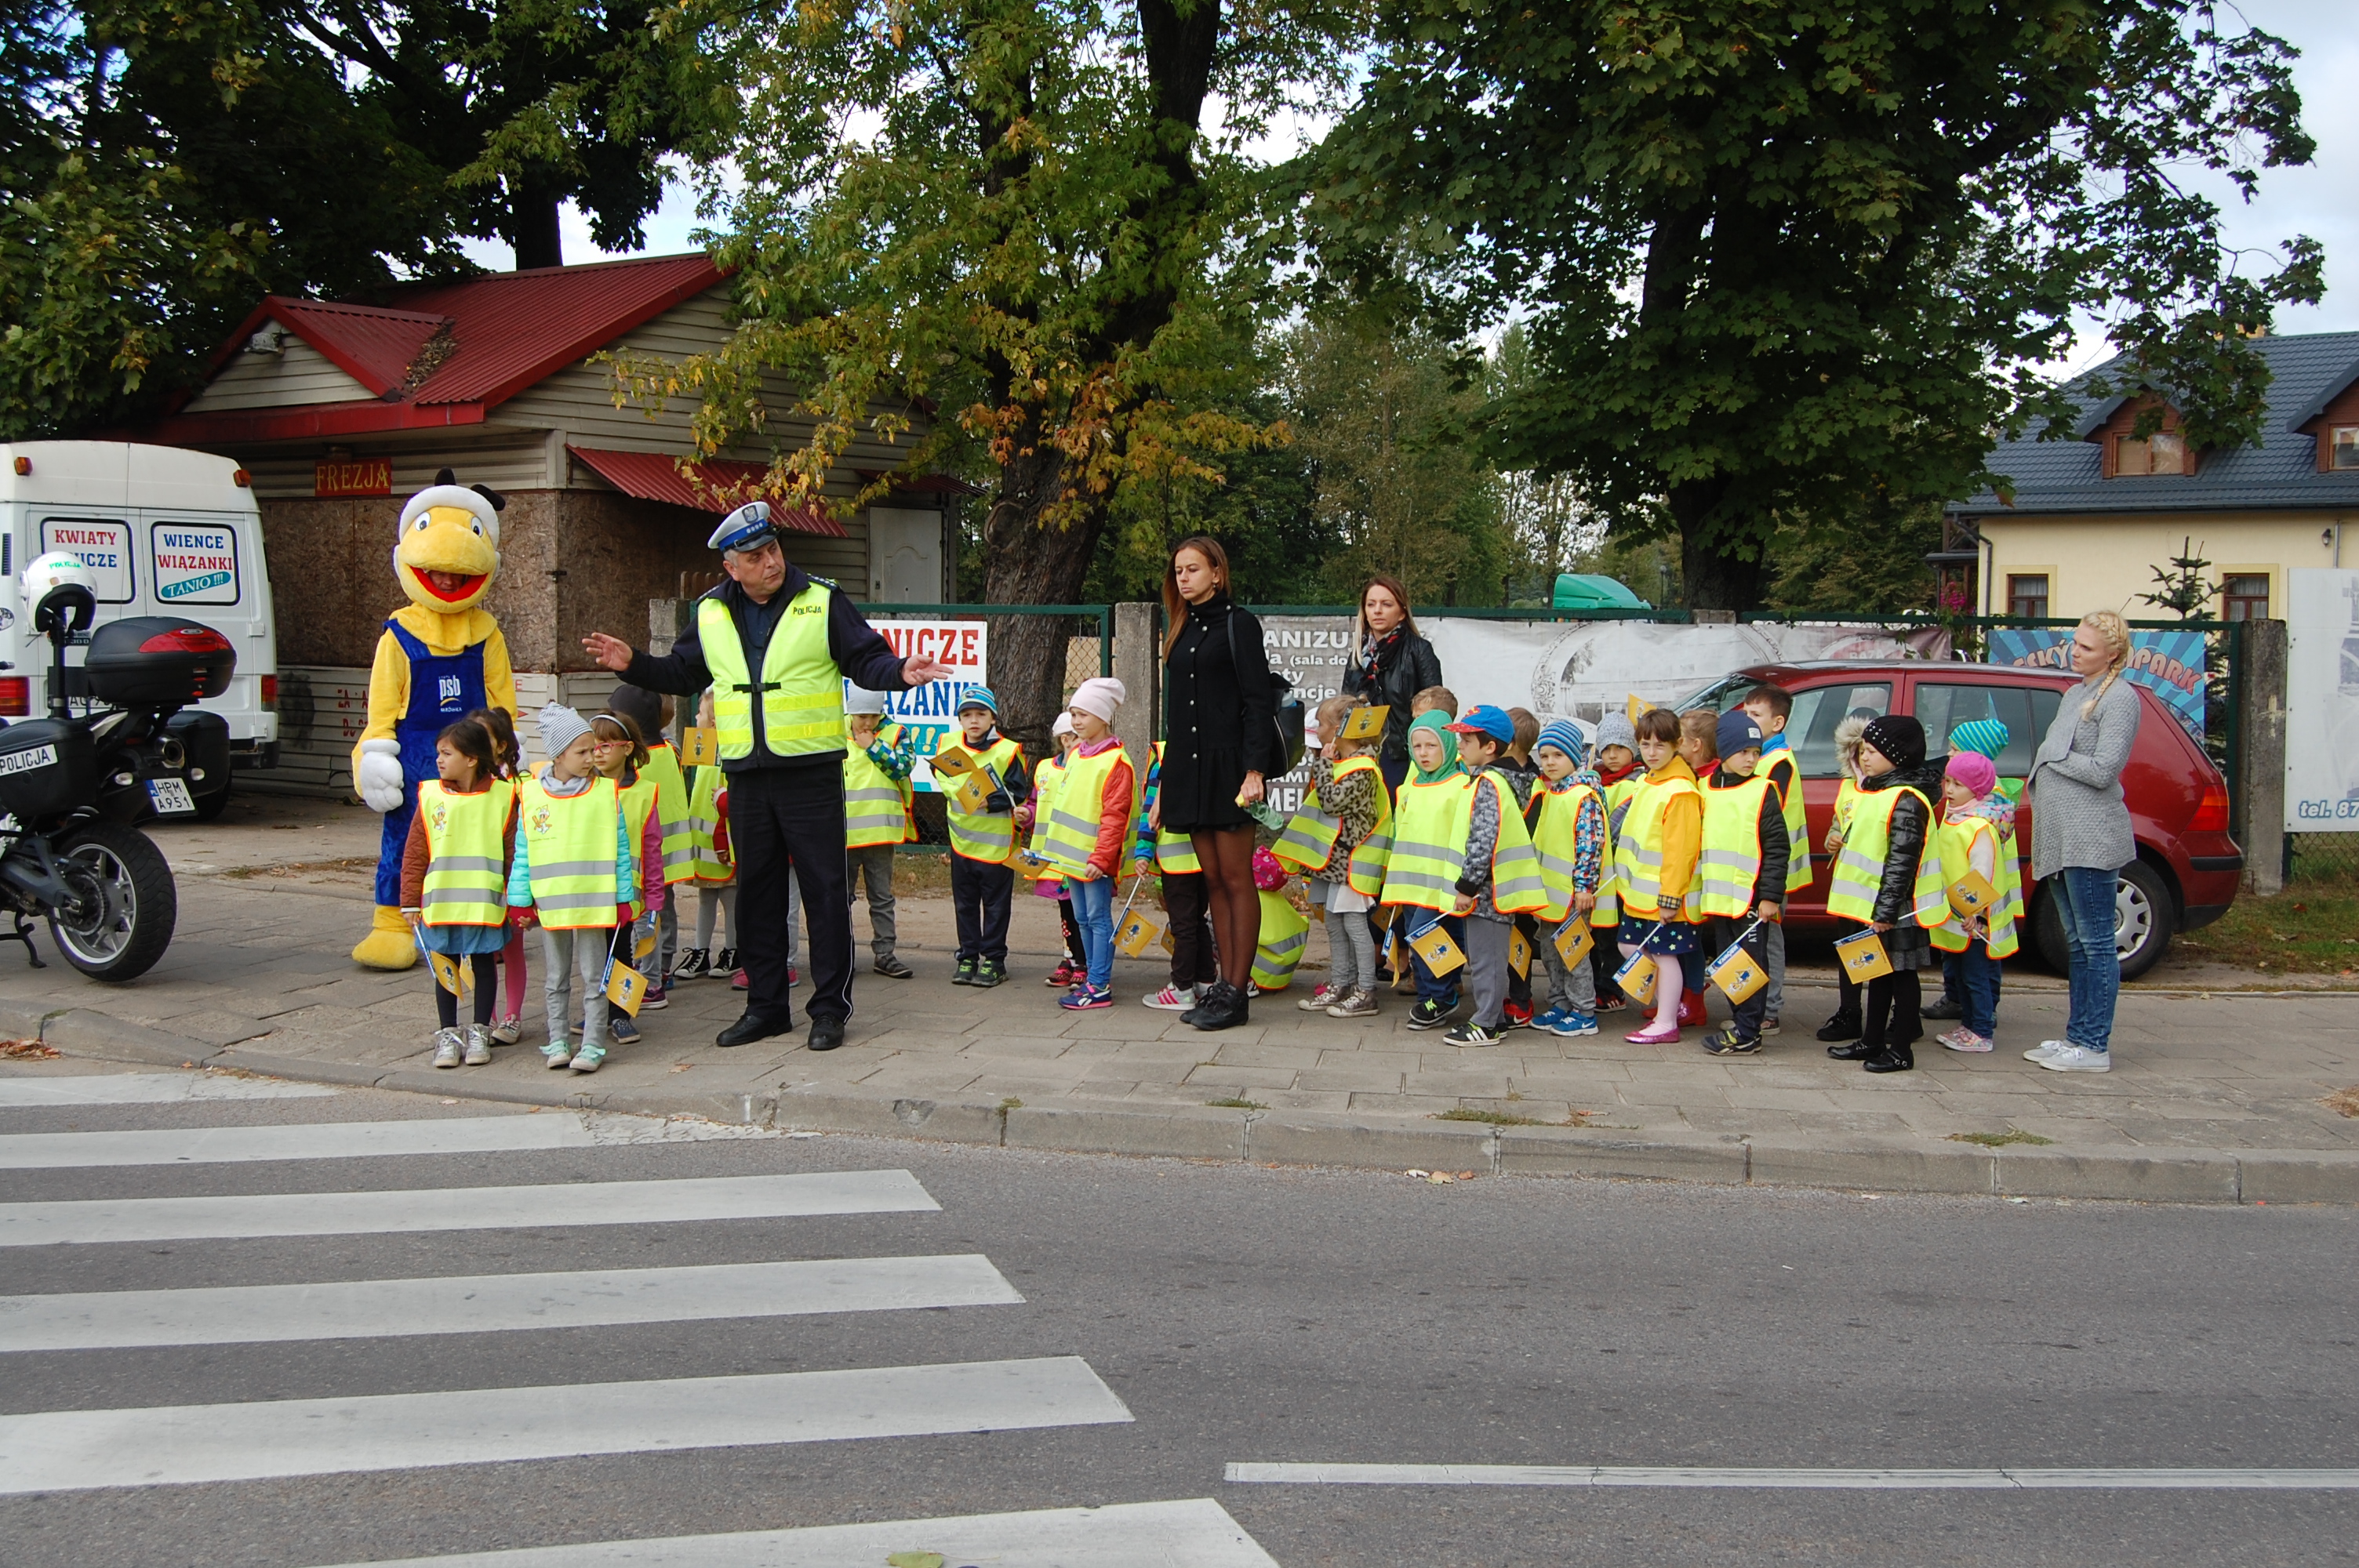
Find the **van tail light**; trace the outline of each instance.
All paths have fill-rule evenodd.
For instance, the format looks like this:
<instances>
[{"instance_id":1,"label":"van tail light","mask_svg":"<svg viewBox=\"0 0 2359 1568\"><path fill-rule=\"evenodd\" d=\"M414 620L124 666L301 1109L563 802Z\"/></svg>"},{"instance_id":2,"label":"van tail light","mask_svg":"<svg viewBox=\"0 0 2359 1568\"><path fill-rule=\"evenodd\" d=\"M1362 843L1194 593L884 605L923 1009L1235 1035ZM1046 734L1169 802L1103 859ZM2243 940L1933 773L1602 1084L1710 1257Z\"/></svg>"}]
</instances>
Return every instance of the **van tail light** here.
<instances>
[{"instance_id":1,"label":"van tail light","mask_svg":"<svg viewBox=\"0 0 2359 1568\"><path fill-rule=\"evenodd\" d=\"M277 707L278 685L277 675L264 675L259 680L260 708L265 711L275 711Z\"/></svg>"},{"instance_id":2,"label":"van tail light","mask_svg":"<svg viewBox=\"0 0 2359 1568\"><path fill-rule=\"evenodd\" d=\"M2195 832L2226 832L2230 826L2230 798L2223 782L2214 782L2207 784L2188 825L2188 830Z\"/></svg>"},{"instance_id":3,"label":"van tail light","mask_svg":"<svg viewBox=\"0 0 2359 1568\"><path fill-rule=\"evenodd\" d=\"M26 717L30 711L29 676L0 676L0 716L14 717Z\"/></svg>"}]
</instances>

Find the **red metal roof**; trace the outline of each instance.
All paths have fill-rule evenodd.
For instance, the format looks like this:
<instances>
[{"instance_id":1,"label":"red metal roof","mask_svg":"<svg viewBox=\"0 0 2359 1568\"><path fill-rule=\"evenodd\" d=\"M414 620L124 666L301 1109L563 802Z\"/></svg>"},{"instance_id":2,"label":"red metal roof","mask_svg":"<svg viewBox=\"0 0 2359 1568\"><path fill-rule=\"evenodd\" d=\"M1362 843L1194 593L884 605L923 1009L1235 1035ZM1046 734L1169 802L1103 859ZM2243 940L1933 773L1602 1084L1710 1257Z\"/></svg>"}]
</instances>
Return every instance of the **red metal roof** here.
<instances>
[{"instance_id":1,"label":"red metal roof","mask_svg":"<svg viewBox=\"0 0 2359 1568\"><path fill-rule=\"evenodd\" d=\"M758 485L767 472L766 465L724 460L705 460L685 463L694 477L681 473L683 460L663 453L631 452L569 445L568 451L619 491L635 497L722 514L750 499L761 499ZM817 536L848 538L848 530L821 508L788 508L773 503L774 520L791 531Z\"/></svg>"},{"instance_id":2,"label":"red metal roof","mask_svg":"<svg viewBox=\"0 0 2359 1568\"><path fill-rule=\"evenodd\" d=\"M441 315L273 296L266 303L273 317L378 396L403 386L421 350L451 319Z\"/></svg>"}]
</instances>

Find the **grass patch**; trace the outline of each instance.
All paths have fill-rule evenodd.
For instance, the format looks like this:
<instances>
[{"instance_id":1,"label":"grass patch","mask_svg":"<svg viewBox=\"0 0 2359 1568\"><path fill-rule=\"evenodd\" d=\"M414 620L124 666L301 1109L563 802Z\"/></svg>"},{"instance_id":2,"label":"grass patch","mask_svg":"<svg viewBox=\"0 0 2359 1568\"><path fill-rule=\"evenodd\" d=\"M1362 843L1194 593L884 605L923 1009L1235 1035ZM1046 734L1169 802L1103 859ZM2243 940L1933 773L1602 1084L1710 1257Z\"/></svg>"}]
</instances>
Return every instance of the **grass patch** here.
<instances>
[{"instance_id":1,"label":"grass patch","mask_svg":"<svg viewBox=\"0 0 2359 1568\"><path fill-rule=\"evenodd\" d=\"M1431 1119L1454 1121L1475 1122L1506 1126L1529 1126L1545 1125L1538 1119L1495 1110L1472 1108L1461 1107L1435 1114Z\"/></svg>"},{"instance_id":2,"label":"grass patch","mask_svg":"<svg viewBox=\"0 0 2359 1568\"><path fill-rule=\"evenodd\" d=\"M2239 898L2217 923L2179 938L2174 946L2195 958L2271 973L2350 975L2359 967L2359 881L2343 877L2295 882L2276 899Z\"/></svg>"},{"instance_id":3,"label":"grass patch","mask_svg":"<svg viewBox=\"0 0 2359 1568\"><path fill-rule=\"evenodd\" d=\"M2003 1133L1982 1132L1964 1132L1949 1135L1949 1141L1966 1142L1994 1149L2017 1144L2041 1146L2052 1144L2053 1140L2017 1129L2010 1128Z\"/></svg>"},{"instance_id":4,"label":"grass patch","mask_svg":"<svg viewBox=\"0 0 2359 1568\"><path fill-rule=\"evenodd\" d=\"M2339 1089L2325 1097L2321 1103L2343 1117L2359 1119L2359 1086Z\"/></svg>"},{"instance_id":5,"label":"grass patch","mask_svg":"<svg viewBox=\"0 0 2359 1568\"><path fill-rule=\"evenodd\" d=\"M1254 1110L1267 1109L1266 1104L1246 1098L1233 1097L1226 1097L1205 1102L1209 1107Z\"/></svg>"}]
</instances>

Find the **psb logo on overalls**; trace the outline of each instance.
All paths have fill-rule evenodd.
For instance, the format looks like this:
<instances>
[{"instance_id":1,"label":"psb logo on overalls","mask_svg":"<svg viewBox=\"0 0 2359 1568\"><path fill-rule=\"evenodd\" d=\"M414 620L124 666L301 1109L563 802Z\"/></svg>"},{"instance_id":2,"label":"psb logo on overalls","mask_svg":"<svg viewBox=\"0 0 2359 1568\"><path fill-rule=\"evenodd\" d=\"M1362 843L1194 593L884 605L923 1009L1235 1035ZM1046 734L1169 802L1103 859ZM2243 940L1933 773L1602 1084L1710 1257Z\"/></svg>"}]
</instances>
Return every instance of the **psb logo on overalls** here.
<instances>
[{"instance_id":1,"label":"psb logo on overalls","mask_svg":"<svg viewBox=\"0 0 2359 1568\"><path fill-rule=\"evenodd\" d=\"M463 689L462 676L454 674L439 676L439 697L440 711L447 713L461 711L463 702Z\"/></svg>"}]
</instances>

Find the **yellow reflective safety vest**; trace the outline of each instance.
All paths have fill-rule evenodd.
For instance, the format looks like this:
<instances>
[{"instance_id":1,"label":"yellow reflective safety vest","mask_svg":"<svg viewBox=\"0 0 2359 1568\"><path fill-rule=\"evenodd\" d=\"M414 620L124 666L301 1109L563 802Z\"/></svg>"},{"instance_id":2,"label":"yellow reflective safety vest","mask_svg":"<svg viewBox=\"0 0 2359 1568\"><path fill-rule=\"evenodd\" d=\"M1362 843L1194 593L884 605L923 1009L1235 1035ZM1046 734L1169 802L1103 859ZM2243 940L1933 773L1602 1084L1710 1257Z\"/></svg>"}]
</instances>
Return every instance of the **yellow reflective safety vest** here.
<instances>
[{"instance_id":1,"label":"yellow reflective safety vest","mask_svg":"<svg viewBox=\"0 0 2359 1568\"><path fill-rule=\"evenodd\" d=\"M1607 840L1603 849L1597 903L1591 914L1589 923L1593 927L1618 925L1620 908L1620 889L1616 850L1620 833L1614 823L1614 814L1625 807L1647 780L1644 769L1636 770L1603 790L1608 828ZM1626 828L1628 816L1625 811L1622 826Z\"/></svg>"},{"instance_id":2,"label":"yellow reflective safety vest","mask_svg":"<svg viewBox=\"0 0 2359 1568\"><path fill-rule=\"evenodd\" d=\"M1077 749L1066 761L1056 794L1038 820L1045 824L1045 830L1036 837L1036 848L1058 875L1081 878L1097 845L1106 785L1118 769L1128 769L1129 761L1119 742L1093 755L1082 755Z\"/></svg>"},{"instance_id":3,"label":"yellow reflective safety vest","mask_svg":"<svg viewBox=\"0 0 2359 1568\"><path fill-rule=\"evenodd\" d=\"M1061 792L1066 775L1063 758L1053 755L1044 760L1034 771L1032 801L1033 819L1027 846L1014 863L1017 871L1037 881L1057 879L1062 875L1047 861L1045 852L1049 835L1049 816L1058 795Z\"/></svg>"},{"instance_id":4,"label":"yellow reflective safety vest","mask_svg":"<svg viewBox=\"0 0 2359 1568\"><path fill-rule=\"evenodd\" d=\"M1258 892L1260 917L1258 944L1248 968L1251 980L1263 991L1274 991L1287 988L1305 950L1310 927L1308 920L1282 895L1267 891Z\"/></svg>"},{"instance_id":5,"label":"yellow reflective safety vest","mask_svg":"<svg viewBox=\"0 0 2359 1568\"><path fill-rule=\"evenodd\" d=\"M438 779L420 784L418 811L428 841L429 860L422 890L422 920L429 925L494 926L507 920L506 830L517 797L513 781L495 780L487 789L472 794L456 793Z\"/></svg>"},{"instance_id":6,"label":"yellow reflective safety vest","mask_svg":"<svg viewBox=\"0 0 2359 1568\"><path fill-rule=\"evenodd\" d=\"M620 791L619 806L634 865L634 879L629 901L635 917L645 913L647 868L640 864L646 832L658 807L658 787L656 780L644 771L636 774L631 785Z\"/></svg>"},{"instance_id":7,"label":"yellow reflective safety vest","mask_svg":"<svg viewBox=\"0 0 2359 1568\"><path fill-rule=\"evenodd\" d=\"M1475 779L1476 789L1489 788L1495 795L1498 822L1492 860L1489 892L1492 907L1499 913L1510 914L1538 912L1545 907L1549 899L1539 861L1507 780L1487 770Z\"/></svg>"},{"instance_id":8,"label":"yellow reflective safety vest","mask_svg":"<svg viewBox=\"0 0 2359 1568\"><path fill-rule=\"evenodd\" d=\"M1635 791L1615 844L1615 873L1619 898L1629 906L1645 906L1656 913L1636 916L1645 920L1667 919L1680 911L1660 909L1660 890L1663 867L1665 816L1671 801L1683 795L1701 793L1692 778L1675 777L1658 783L1648 778Z\"/></svg>"},{"instance_id":9,"label":"yellow reflective safety vest","mask_svg":"<svg viewBox=\"0 0 2359 1568\"><path fill-rule=\"evenodd\" d=\"M1323 810L1317 789L1307 793L1303 802L1272 847L1275 858L1305 871L1314 871L1323 868L1332 856L1341 827L1340 820ZM1338 781L1364 773L1377 776L1378 816L1375 831L1388 827L1391 815L1389 794L1382 785L1380 765L1372 758L1356 755L1336 762L1332 777Z\"/></svg>"},{"instance_id":10,"label":"yellow reflective safety vest","mask_svg":"<svg viewBox=\"0 0 2359 1568\"><path fill-rule=\"evenodd\" d=\"M1159 871L1167 874L1201 874L1201 867L1189 836L1159 827L1154 832L1155 860ZM1159 801L1159 767L1164 755L1164 741L1152 742L1151 765L1158 774L1156 792ZM1142 812L1141 824L1146 821Z\"/></svg>"},{"instance_id":11,"label":"yellow reflective safety vest","mask_svg":"<svg viewBox=\"0 0 2359 1568\"><path fill-rule=\"evenodd\" d=\"M1989 933L1986 950L1994 959L2013 956L2019 948L2018 924L2022 913L2021 879L2013 834L1999 836L1995 824L1984 817L1965 817L1942 824L1937 837L1945 887L1961 880L1971 868L1972 849L1976 838L1988 838L1993 843L1994 875L1991 880L1998 896L1984 916ZM1930 932L1932 945L1947 952L1964 952L1973 939L1953 909L1948 919Z\"/></svg>"},{"instance_id":12,"label":"yellow reflective safety vest","mask_svg":"<svg viewBox=\"0 0 2359 1568\"><path fill-rule=\"evenodd\" d=\"M721 860L716 839L719 824L718 795L726 780L717 764L696 768L690 796L690 815L692 847L692 873L697 883L710 885L726 884L734 879L734 866Z\"/></svg>"},{"instance_id":13,"label":"yellow reflective safety vest","mask_svg":"<svg viewBox=\"0 0 2359 1568\"><path fill-rule=\"evenodd\" d=\"M1780 790L1790 852L1786 887L1789 893L1808 886L1813 880L1812 863L1808 837L1807 806L1798 761L1790 749L1783 748L1766 753L1754 776L1767 778Z\"/></svg>"},{"instance_id":14,"label":"yellow reflective safety vest","mask_svg":"<svg viewBox=\"0 0 2359 1568\"><path fill-rule=\"evenodd\" d=\"M1774 787L1769 780L1757 774L1739 784L1724 787L1704 787L1700 861L1696 876L1683 902L1690 920L1710 916L1744 916L1755 906L1750 895L1760 874L1763 854L1758 826L1763 800Z\"/></svg>"},{"instance_id":15,"label":"yellow reflective safety vest","mask_svg":"<svg viewBox=\"0 0 2359 1568\"><path fill-rule=\"evenodd\" d=\"M823 754L844 749L842 676L829 650L828 627L832 589L815 579L782 610L766 647L758 681L750 672L734 621L717 590L698 600L697 632L712 686L719 756L726 762L753 755L755 697L759 695L764 751L777 756Z\"/></svg>"},{"instance_id":16,"label":"yellow reflective safety vest","mask_svg":"<svg viewBox=\"0 0 2359 1568\"><path fill-rule=\"evenodd\" d=\"M620 795L612 779L596 778L579 795L551 796L535 776L520 784L516 853L527 860L534 903L540 925L549 929L611 928L614 924L619 899L616 882Z\"/></svg>"},{"instance_id":17,"label":"yellow reflective safety vest","mask_svg":"<svg viewBox=\"0 0 2359 1568\"><path fill-rule=\"evenodd\" d=\"M1586 801L1596 800L1603 806L1603 795L1588 784L1573 784L1561 791L1552 790L1544 781L1538 787L1539 810L1530 827L1530 839L1538 861L1549 903L1537 913L1540 921L1550 925L1559 925L1570 914L1576 889L1574 880L1579 814Z\"/></svg>"},{"instance_id":18,"label":"yellow reflective safety vest","mask_svg":"<svg viewBox=\"0 0 2359 1568\"><path fill-rule=\"evenodd\" d=\"M661 842L665 881L669 884L690 881L694 875L694 849L688 788L676 752L668 742L658 741L647 745L648 763L641 773L655 780L658 809L662 826Z\"/></svg>"},{"instance_id":19,"label":"yellow reflective safety vest","mask_svg":"<svg viewBox=\"0 0 2359 1568\"><path fill-rule=\"evenodd\" d=\"M877 764L866 750L846 737L842 766L845 801L846 846L854 849L900 844L910 838L908 814L901 781L895 780ZM899 732L898 725L881 725L875 740L889 748Z\"/></svg>"},{"instance_id":20,"label":"yellow reflective safety vest","mask_svg":"<svg viewBox=\"0 0 2359 1568\"><path fill-rule=\"evenodd\" d=\"M1851 803L1850 818L1837 860L1825 908L1832 914L1871 924L1890 843L1890 819L1902 795L1911 795L1925 805L1929 827L1914 877L1912 919L1929 931L1945 920L1948 904L1937 834L1931 830L1931 807L1924 794L1911 786L1896 784L1881 791L1858 791Z\"/></svg>"},{"instance_id":21,"label":"yellow reflective safety vest","mask_svg":"<svg viewBox=\"0 0 2359 1568\"><path fill-rule=\"evenodd\" d=\"M1397 795L1391 836L1379 895L1383 903L1446 911L1456 903L1456 883L1462 871L1473 795L1473 782L1462 773L1430 784L1407 779Z\"/></svg>"},{"instance_id":22,"label":"yellow reflective safety vest","mask_svg":"<svg viewBox=\"0 0 2359 1568\"><path fill-rule=\"evenodd\" d=\"M960 857L988 864L1004 864L1014 855L1016 843L1012 803L1010 811L969 813L960 810L945 794L946 814L952 851ZM1012 764L1021 760L1021 748L1013 741L999 735L980 751L959 742L979 765L988 767L1005 783Z\"/></svg>"}]
</instances>

